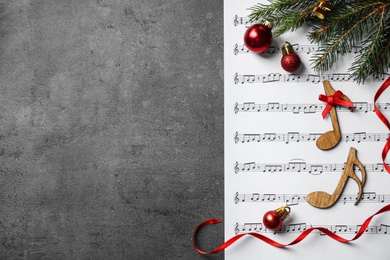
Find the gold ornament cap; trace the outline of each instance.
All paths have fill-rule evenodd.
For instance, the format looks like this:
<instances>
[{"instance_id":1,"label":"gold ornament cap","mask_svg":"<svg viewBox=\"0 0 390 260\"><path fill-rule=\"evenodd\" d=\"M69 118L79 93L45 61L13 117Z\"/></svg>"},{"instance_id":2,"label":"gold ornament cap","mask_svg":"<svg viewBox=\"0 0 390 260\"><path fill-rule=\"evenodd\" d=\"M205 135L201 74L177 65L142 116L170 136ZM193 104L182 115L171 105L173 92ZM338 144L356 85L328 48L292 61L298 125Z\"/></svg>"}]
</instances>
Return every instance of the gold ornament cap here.
<instances>
[{"instance_id":1,"label":"gold ornament cap","mask_svg":"<svg viewBox=\"0 0 390 260\"><path fill-rule=\"evenodd\" d=\"M286 41L286 43L285 41L282 47L282 55L285 56L283 55L294 53L294 50L292 46L289 42Z\"/></svg>"},{"instance_id":2,"label":"gold ornament cap","mask_svg":"<svg viewBox=\"0 0 390 260\"><path fill-rule=\"evenodd\" d=\"M286 219L288 217L291 210L290 207L286 206L282 206L275 210L277 214L281 217L282 221Z\"/></svg>"},{"instance_id":3,"label":"gold ornament cap","mask_svg":"<svg viewBox=\"0 0 390 260\"><path fill-rule=\"evenodd\" d=\"M265 20L262 24L268 28L271 29L274 27L273 23L267 20Z\"/></svg>"},{"instance_id":4,"label":"gold ornament cap","mask_svg":"<svg viewBox=\"0 0 390 260\"><path fill-rule=\"evenodd\" d=\"M327 12L331 11L332 7L332 5L328 3L323 0L320 0L318 4L314 7L312 11L318 18L323 19L324 19Z\"/></svg>"},{"instance_id":5,"label":"gold ornament cap","mask_svg":"<svg viewBox=\"0 0 390 260\"><path fill-rule=\"evenodd\" d=\"M318 7L320 7L326 10L327 11L331 11L332 5L328 3L327 3L324 1L320 1L318 5Z\"/></svg>"}]
</instances>

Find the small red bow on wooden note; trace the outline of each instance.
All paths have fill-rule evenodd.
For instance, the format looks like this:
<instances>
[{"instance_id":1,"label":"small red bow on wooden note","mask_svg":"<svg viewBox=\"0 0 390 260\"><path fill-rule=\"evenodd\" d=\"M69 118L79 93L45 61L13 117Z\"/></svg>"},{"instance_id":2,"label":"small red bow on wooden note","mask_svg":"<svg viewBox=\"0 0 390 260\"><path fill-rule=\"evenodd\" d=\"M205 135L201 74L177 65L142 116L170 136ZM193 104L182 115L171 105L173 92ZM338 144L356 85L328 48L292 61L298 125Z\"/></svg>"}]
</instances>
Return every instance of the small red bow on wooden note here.
<instances>
[{"instance_id":1,"label":"small red bow on wooden note","mask_svg":"<svg viewBox=\"0 0 390 260\"><path fill-rule=\"evenodd\" d=\"M320 94L319 96L319 100L327 103L327 105L323 111L322 114L323 118L325 118L330 111L333 106L336 105L345 106L350 108L354 108L354 106L352 102L347 100L342 99L342 98L344 94L339 90L337 90L334 95L328 96L327 96Z\"/></svg>"}]
</instances>

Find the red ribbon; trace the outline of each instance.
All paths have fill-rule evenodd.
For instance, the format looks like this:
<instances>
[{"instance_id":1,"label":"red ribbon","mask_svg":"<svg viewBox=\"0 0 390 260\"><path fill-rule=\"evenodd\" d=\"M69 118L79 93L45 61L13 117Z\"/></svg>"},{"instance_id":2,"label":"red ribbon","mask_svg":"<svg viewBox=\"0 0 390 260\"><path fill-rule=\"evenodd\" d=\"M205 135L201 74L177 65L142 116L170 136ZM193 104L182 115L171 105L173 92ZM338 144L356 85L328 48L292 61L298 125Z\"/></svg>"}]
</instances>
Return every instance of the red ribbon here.
<instances>
[{"instance_id":1,"label":"red ribbon","mask_svg":"<svg viewBox=\"0 0 390 260\"><path fill-rule=\"evenodd\" d=\"M351 108L354 108L354 106L352 102L347 100L342 99L343 93L339 90L338 90L333 94L335 95L327 96L320 94L319 96L319 100L327 103L327 105L323 111L322 114L323 118L325 118L330 111L333 106L336 105L347 106Z\"/></svg>"},{"instance_id":2,"label":"red ribbon","mask_svg":"<svg viewBox=\"0 0 390 260\"><path fill-rule=\"evenodd\" d=\"M197 252L204 255L213 254L217 253L225 249L234 243L239 239L244 236L250 235L271 245L280 248L289 246L297 244L307 237L313 230L318 230L327 235L336 241L344 243L348 243L357 239L365 232L367 228L373 217L377 215L385 212L390 211L390 204L381 209L377 212L364 221L362 225L355 236L350 240L341 237L327 229L322 227L315 227L307 229L300 234L297 238L288 244L282 244L271 239L261 234L253 232L245 233L237 235L231 238L227 241L222 244L217 248L211 251L207 252L200 250L196 245L195 240L197 232L201 227L213 224L221 223L221 220L214 218L201 223L195 228L192 234L192 243L194 247Z\"/></svg>"},{"instance_id":3,"label":"red ribbon","mask_svg":"<svg viewBox=\"0 0 390 260\"><path fill-rule=\"evenodd\" d=\"M389 87L390 83L390 76L381 86L378 90L374 97L374 104L375 112L379 118L388 128L390 131L390 124L388 120L386 118L380 111L376 105L376 102L377 100L384 91ZM384 166L388 173L390 173L390 167L385 163L385 159L387 156L388 152L390 149L390 138L388 138L386 143L382 151L382 158Z\"/></svg>"}]
</instances>

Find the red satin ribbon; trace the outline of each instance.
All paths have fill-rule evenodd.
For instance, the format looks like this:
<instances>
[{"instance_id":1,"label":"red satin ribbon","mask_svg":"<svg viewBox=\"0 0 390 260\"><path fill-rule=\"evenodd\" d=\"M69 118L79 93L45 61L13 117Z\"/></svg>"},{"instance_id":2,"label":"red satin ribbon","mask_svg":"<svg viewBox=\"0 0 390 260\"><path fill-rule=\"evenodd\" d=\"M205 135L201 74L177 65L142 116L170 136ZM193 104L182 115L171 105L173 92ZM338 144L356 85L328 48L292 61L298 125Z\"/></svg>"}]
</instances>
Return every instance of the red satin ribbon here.
<instances>
[{"instance_id":1,"label":"red satin ribbon","mask_svg":"<svg viewBox=\"0 0 390 260\"><path fill-rule=\"evenodd\" d=\"M388 120L386 118L380 111L376 105L376 102L377 100L384 91L389 87L390 83L390 76L381 86L378 90L374 97L374 104L375 112L379 118L388 128L390 131L390 124ZM384 166L388 173L390 173L390 167L386 164L385 159L390 149L390 138L388 138L386 143L382 151L382 158Z\"/></svg>"},{"instance_id":2,"label":"red satin ribbon","mask_svg":"<svg viewBox=\"0 0 390 260\"><path fill-rule=\"evenodd\" d=\"M253 232L245 233L237 235L231 238L227 241L222 244L217 248L211 251L207 252L200 250L196 245L195 240L197 232L201 227L213 224L221 223L221 220L214 218L201 223L195 228L192 234L192 243L196 251L201 254L205 255L218 253L218 252L222 251L234 243L239 239L244 236L248 235L252 236L269 244L273 246L281 248L297 244L309 235L313 230L318 230L335 240L344 243L348 243L357 239L365 232L369 225L373 217L377 215L385 212L390 211L390 204L381 209L377 212L364 221L361 227L358 231L356 235L350 240L341 237L336 234L325 228L320 227L316 227L307 229L300 234L297 238L288 244L282 244L271 239L261 234Z\"/></svg>"},{"instance_id":3,"label":"red satin ribbon","mask_svg":"<svg viewBox=\"0 0 390 260\"><path fill-rule=\"evenodd\" d=\"M343 93L339 90L338 90L333 94L335 95L327 96L320 94L319 96L319 100L327 103L327 105L323 111L322 114L323 118L325 118L331 109L334 105L349 106L347 107L353 108L354 106L352 102L347 100L342 99Z\"/></svg>"}]
</instances>

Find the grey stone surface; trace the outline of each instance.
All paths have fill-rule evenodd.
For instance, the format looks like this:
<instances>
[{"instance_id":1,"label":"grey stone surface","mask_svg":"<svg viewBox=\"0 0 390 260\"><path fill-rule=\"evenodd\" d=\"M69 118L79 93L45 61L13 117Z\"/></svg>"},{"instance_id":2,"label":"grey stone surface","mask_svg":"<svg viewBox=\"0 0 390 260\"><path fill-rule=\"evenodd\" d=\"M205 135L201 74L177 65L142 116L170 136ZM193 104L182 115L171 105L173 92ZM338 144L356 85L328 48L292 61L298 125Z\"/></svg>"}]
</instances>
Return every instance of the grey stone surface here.
<instances>
[{"instance_id":1,"label":"grey stone surface","mask_svg":"<svg viewBox=\"0 0 390 260\"><path fill-rule=\"evenodd\" d=\"M191 231L198 223L212 217L223 218L223 1L154 0L150 1L120 0L2 0L0 4L0 197L0 259L223 259L223 254L205 257L196 253L191 244ZM223 241L223 224L203 229L199 241L201 248L209 251Z\"/></svg>"}]
</instances>

